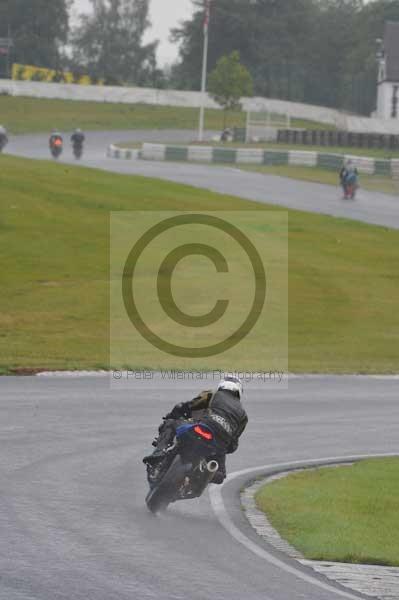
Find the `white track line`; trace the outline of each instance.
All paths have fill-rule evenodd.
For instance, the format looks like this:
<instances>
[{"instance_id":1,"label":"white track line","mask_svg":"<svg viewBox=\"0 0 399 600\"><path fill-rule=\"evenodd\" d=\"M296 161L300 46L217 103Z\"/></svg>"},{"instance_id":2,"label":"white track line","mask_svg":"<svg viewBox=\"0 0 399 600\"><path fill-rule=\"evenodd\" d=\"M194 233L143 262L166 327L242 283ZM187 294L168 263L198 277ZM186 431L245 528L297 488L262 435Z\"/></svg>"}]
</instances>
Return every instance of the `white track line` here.
<instances>
[{"instance_id":1,"label":"white track line","mask_svg":"<svg viewBox=\"0 0 399 600\"><path fill-rule=\"evenodd\" d=\"M220 523L231 536L251 552L271 564L287 573L291 574L304 581L338 596L352 600L359 600L359 596L346 592L326 583L325 583L295 567L287 564L256 544L235 526L228 513L223 501L222 492L224 485L241 476L254 474L259 471L264 472L278 469L284 470L300 465L304 467L308 466L317 465L322 466L331 463L347 462L365 459L374 458L393 457L399 455L396 453L386 453L384 454L362 455L330 457L324 458L272 464L249 468L231 473L227 478L225 483L221 486L214 486L209 488L209 494L212 507L215 514Z\"/></svg>"}]
</instances>

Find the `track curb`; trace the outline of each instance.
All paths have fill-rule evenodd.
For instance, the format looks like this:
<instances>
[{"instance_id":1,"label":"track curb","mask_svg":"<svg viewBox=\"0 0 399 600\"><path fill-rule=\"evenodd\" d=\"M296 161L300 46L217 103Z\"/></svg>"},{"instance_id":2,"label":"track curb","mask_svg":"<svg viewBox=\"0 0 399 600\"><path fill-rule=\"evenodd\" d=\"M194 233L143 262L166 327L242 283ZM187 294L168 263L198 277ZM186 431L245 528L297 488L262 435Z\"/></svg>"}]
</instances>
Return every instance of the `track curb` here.
<instances>
[{"instance_id":1,"label":"track curb","mask_svg":"<svg viewBox=\"0 0 399 600\"><path fill-rule=\"evenodd\" d=\"M231 473L228 477L224 485L210 488L209 493L211 504L217 519L227 532L238 542L255 555L283 571L317 587L341 597L353 600L360 598L368 598L388 600L393 600L399 597L399 569L390 567L382 567L355 565L358 572L355 578L364 584L364 570L371 569L370 576L371 584L367 586L367 594L363 585L362 591L353 587L353 577L349 581L346 572L339 578L333 576L334 563L326 563L322 564L300 558L289 553L286 542L280 538L278 542L279 548L268 539L258 536L262 540L263 544L256 543L249 537L234 523L225 506L222 493L225 486L237 479L243 479L241 498L249 488L259 481L263 483L266 478L303 469L349 464L362 460L373 458L381 458L398 457L398 453L379 453L373 454L329 457L258 466ZM264 513L260 512L254 516L256 520L259 516L258 527L262 529L268 523ZM388 592L384 589L387 575L393 580L394 592ZM383 577L376 575L376 569L384 569ZM241 507L246 517L245 502ZM264 547L265 542L272 552ZM381 583L377 591L376 586ZM382 588L384 595L380 595ZM252 527L257 535L256 529Z\"/></svg>"},{"instance_id":2,"label":"track curb","mask_svg":"<svg viewBox=\"0 0 399 600\"><path fill-rule=\"evenodd\" d=\"M141 159L153 161L165 161L220 164L231 165L252 164L270 166L293 166L318 167L335 171L339 170L345 161L351 160L361 174L389 176L395 178L399 177L399 159L386 159L350 154L339 154L327 152L319 152L312 150L244 148L232 148L196 145L149 143L143 143L141 150L133 150L109 145L106 155L111 158L132 160Z\"/></svg>"},{"instance_id":3,"label":"track curb","mask_svg":"<svg viewBox=\"0 0 399 600\"><path fill-rule=\"evenodd\" d=\"M275 548L300 562L304 566L309 567L328 578L357 592L382 600L388 600L399 597L399 568L364 564L341 563L329 561L308 560L285 540L280 535L276 529L270 523L265 513L256 507L255 495L262 487L296 472L300 472L308 469L297 469L293 471L286 471L258 480L241 493L241 503L249 522L258 535ZM333 468L353 465L356 461L348 463L340 463L325 465L324 468ZM319 467L310 467L314 469Z\"/></svg>"},{"instance_id":4,"label":"track curb","mask_svg":"<svg viewBox=\"0 0 399 600\"><path fill-rule=\"evenodd\" d=\"M137 149L132 149L122 148L118 147L113 144L107 147L107 152L106 154L108 158L127 160L138 160L141 156L141 150Z\"/></svg>"}]
</instances>

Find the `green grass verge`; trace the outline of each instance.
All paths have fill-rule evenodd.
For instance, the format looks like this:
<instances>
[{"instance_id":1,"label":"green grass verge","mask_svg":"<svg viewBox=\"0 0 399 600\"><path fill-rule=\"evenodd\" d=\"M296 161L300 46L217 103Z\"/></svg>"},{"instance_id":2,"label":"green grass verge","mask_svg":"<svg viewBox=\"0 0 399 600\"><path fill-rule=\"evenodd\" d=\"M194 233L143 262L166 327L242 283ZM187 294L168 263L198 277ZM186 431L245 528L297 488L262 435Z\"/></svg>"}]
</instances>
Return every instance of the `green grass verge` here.
<instances>
[{"instance_id":1,"label":"green grass verge","mask_svg":"<svg viewBox=\"0 0 399 600\"><path fill-rule=\"evenodd\" d=\"M99 368L108 365L108 314L109 212L113 210L243 210L275 208L172 183L57 164L0 156L0 184L2 192L2 210L0 216L0 255L2 259L2 285L0 289L0 368ZM399 313L396 308L399 289L399 232L346 220L289 210L289 348L290 370L299 372L399 372ZM210 358L205 366L214 367Z\"/></svg>"},{"instance_id":2,"label":"green grass verge","mask_svg":"<svg viewBox=\"0 0 399 600\"><path fill-rule=\"evenodd\" d=\"M338 174L333 171L316 167L294 166L289 165L273 166L245 165L236 165L239 169L268 174L273 174L298 180L320 183L331 185L338 187ZM361 187L369 190L382 192L394 195L399 195L399 182L389 177L361 174L359 182Z\"/></svg>"},{"instance_id":3,"label":"green grass verge","mask_svg":"<svg viewBox=\"0 0 399 600\"><path fill-rule=\"evenodd\" d=\"M256 500L259 508L265 512L273 525L281 534L286 539L308 559L343 562L399 566L399 537L395 534L399 527L399 514L397 508L397 500L399 492L399 458L375 459L337 468L326 468L296 473L265 486L257 493Z\"/></svg>"},{"instance_id":4,"label":"green grass verge","mask_svg":"<svg viewBox=\"0 0 399 600\"><path fill-rule=\"evenodd\" d=\"M1 121L13 134L48 132L53 128L57 128L63 131L70 130L78 126L86 130L139 129L196 129L198 126L199 110L194 108L158 106L141 104L126 104L60 100L53 100L17 97L0 96L0 109ZM222 111L214 109L208 109L205 115L205 128L211 130L222 130L223 116ZM245 127L246 115L243 111L229 112L229 126ZM313 129L328 129L332 127L315 122L295 120L293 126Z\"/></svg>"}]
</instances>

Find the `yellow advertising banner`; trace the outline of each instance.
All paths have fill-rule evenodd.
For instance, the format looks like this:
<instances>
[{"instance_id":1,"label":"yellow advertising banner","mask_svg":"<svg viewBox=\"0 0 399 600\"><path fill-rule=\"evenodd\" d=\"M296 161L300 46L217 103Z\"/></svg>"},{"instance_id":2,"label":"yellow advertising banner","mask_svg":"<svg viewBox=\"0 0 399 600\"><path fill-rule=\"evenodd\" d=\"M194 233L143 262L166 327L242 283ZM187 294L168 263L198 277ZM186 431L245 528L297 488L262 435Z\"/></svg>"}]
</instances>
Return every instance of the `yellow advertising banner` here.
<instances>
[{"instance_id":1,"label":"yellow advertising banner","mask_svg":"<svg viewBox=\"0 0 399 600\"><path fill-rule=\"evenodd\" d=\"M69 71L58 71L50 69L42 68L30 65L25 65L14 63L12 67L12 79L16 80L64 83L72 83L82 85L92 85L97 84L101 85L103 81L94 81L87 75L76 73Z\"/></svg>"}]
</instances>

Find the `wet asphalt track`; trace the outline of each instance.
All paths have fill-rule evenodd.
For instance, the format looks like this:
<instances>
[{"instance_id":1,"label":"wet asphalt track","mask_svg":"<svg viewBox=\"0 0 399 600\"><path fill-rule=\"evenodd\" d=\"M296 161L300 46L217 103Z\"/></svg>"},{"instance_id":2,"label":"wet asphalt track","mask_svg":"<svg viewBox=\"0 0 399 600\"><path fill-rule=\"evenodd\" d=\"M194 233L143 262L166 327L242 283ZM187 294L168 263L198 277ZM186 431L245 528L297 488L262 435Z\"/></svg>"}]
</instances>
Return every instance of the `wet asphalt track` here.
<instances>
[{"instance_id":1,"label":"wet asphalt track","mask_svg":"<svg viewBox=\"0 0 399 600\"><path fill-rule=\"evenodd\" d=\"M220 524L207 497L173 506L165 516L155 518L147 512L143 502L146 491L142 455L147 452L160 416L175 402L186 400L202 386L195 382L136 382L132 390L110 389L108 378L0 378L0 600L243 600L335 600L337 593L324 591L264 561L236 542ZM238 452L228 459L230 472L264 464L368 453L399 452L397 425L399 418L398 381L372 378L329 377L293 379L288 388L248 385L246 406L251 420ZM352 209L342 203L334 189L249 174L214 167L205 170L200 166L115 161L104 158L106 142L133 138L128 134L91 134L83 164L124 172L135 172L203 186L260 200L271 200L290 206L320 211L320 193L323 197L323 212L340 215L344 211L354 218L399 227L399 214L395 198L363 193ZM225 485L222 495L233 523L252 540L269 550L250 529L239 507L238 492L246 477ZM47 159L47 152L39 147L39 136L27 136L9 144L9 152Z\"/></svg>"},{"instance_id":2,"label":"wet asphalt track","mask_svg":"<svg viewBox=\"0 0 399 600\"><path fill-rule=\"evenodd\" d=\"M110 390L108 378L0 378L0 600L244 600L334 600L340 598L334 593L325 592L267 563L233 540L216 519L207 494L199 500L177 504L164 516L157 518L148 513L143 502L146 491L142 455L147 452L159 418L173 402L185 400L198 390L197 382L137 382L131 390ZM246 406L250 421L238 452L228 459L228 469L233 471L259 465L342 455L398 451L397 424L399 420L398 381L345 377L316 379L293 379L288 389L269 389L268 384L247 386ZM224 498L233 521L253 540L262 545L245 521L238 503L238 491L245 477L225 486Z\"/></svg>"},{"instance_id":3,"label":"wet asphalt track","mask_svg":"<svg viewBox=\"0 0 399 600\"><path fill-rule=\"evenodd\" d=\"M81 164L121 173L137 174L170 180L262 202L267 202L285 207L349 218L394 228L399 228L399 181L397 197L361 189L355 201L343 201L338 187L314 184L274 176L242 171L236 168L179 163L136 161L126 161L106 158L105 153L107 146L111 143L121 141L165 141L188 142L195 139L195 133L188 131L138 131L116 132L89 132L85 155ZM48 159L47 137L38 135L13 137L6 152L24 156ZM68 142L61 162L73 161L71 150Z\"/></svg>"}]
</instances>

